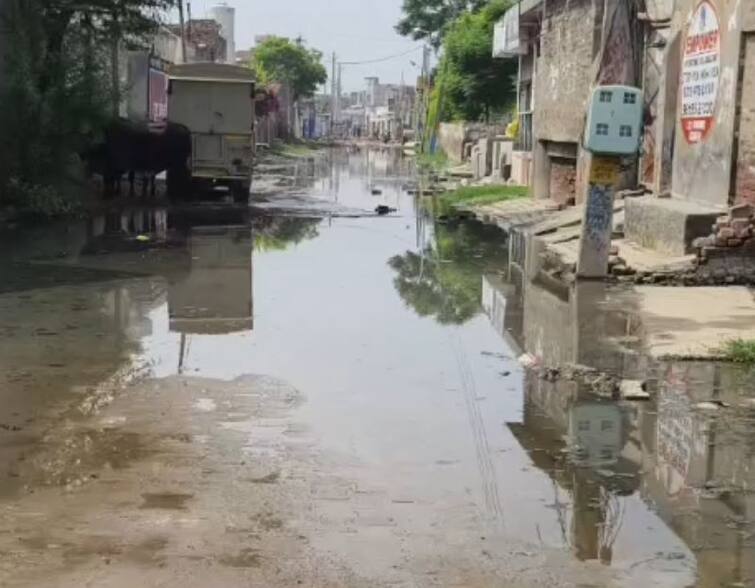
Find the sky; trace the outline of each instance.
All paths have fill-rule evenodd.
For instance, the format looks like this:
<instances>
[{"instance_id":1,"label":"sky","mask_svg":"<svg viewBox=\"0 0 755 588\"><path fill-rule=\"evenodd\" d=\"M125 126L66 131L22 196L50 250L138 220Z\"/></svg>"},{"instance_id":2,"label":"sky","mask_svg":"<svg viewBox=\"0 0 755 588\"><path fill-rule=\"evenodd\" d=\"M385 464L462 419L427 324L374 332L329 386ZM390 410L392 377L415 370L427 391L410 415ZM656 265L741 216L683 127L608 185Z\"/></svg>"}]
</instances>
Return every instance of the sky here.
<instances>
[{"instance_id":1,"label":"sky","mask_svg":"<svg viewBox=\"0 0 755 588\"><path fill-rule=\"evenodd\" d=\"M416 49L408 54L380 63L356 66L344 65L342 83L344 92L363 90L366 76L377 76L385 83L399 83L403 75L406 82L413 85L420 74L422 55L421 43L402 37L393 28L400 18L402 0L228 0L228 4L236 8L236 50L247 49L253 46L255 35L270 34L292 38L303 37L308 45L323 52L330 72L331 56L335 50L339 61L349 62L379 59ZM200 18L208 15L210 8L218 2L212 0L191 0L192 18Z\"/></svg>"}]
</instances>

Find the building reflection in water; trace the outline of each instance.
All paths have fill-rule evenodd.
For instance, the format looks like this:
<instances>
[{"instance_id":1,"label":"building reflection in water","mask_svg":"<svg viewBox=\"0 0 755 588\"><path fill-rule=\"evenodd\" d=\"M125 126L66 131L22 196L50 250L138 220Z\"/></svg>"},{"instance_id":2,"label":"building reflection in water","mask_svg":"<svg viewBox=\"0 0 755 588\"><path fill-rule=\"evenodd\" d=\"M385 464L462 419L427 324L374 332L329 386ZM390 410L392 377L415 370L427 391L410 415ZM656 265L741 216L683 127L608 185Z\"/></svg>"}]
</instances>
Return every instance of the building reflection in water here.
<instances>
[{"instance_id":1,"label":"building reflection in water","mask_svg":"<svg viewBox=\"0 0 755 588\"><path fill-rule=\"evenodd\" d=\"M638 495L695 554L699 587L755 586L755 410L745 408L707 412L697 408L698 403L712 400L731 407L742 406L742 399L754 391L753 375L732 366L709 363L666 363L649 360L642 353L642 325L627 296L615 297L615 291L601 283L564 284L541 272L537 245L515 237L509 242L510 262L506 276L486 275L482 277L482 304L493 326L515 352L532 354L545 365L584 364L630 379L643 379L654 393L651 402L621 402L593 395L581 382L564 380L549 381L532 372L526 375L522 422L508 425L535 465L548 474L554 484L554 504L565 541L578 559L612 564L615 547L625 525L626 499Z\"/></svg>"}]
</instances>

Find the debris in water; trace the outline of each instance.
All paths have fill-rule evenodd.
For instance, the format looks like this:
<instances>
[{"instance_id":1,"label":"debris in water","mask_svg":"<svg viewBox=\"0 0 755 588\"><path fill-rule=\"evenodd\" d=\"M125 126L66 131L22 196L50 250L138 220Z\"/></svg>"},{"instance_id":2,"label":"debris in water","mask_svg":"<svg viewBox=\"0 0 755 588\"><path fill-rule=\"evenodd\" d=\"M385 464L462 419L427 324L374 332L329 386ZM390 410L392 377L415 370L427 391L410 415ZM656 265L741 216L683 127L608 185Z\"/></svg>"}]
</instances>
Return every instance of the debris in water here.
<instances>
[{"instance_id":1,"label":"debris in water","mask_svg":"<svg viewBox=\"0 0 755 588\"><path fill-rule=\"evenodd\" d=\"M376 196L381 195L383 194L382 190L375 188L371 190L372 195Z\"/></svg>"},{"instance_id":2,"label":"debris in water","mask_svg":"<svg viewBox=\"0 0 755 588\"><path fill-rule=\"evenodd\" d=\"M720 406L713 402L708 401L704 402L696 403L695 407L700 410L713 411L719 410Z\"/></svg>"},{"instance_id":3,"label":"debris in water","mask_svg":"<svg viewBox=\"0 0 755 588\"><path fill-rule=\"evenodd\" d=\"M620 387L622 397L624 400L635 401L641 401L650 400L651 396L646 390L646 386L645 382L634 380L622 380Z\"/></svg>"},{"instance_id":4,"label":"debris in water","mask_svg":"<svg viewBox=\"0 0 755 588\"><path fill-rule=\"evenodd\" d=\"M375 212L379 215L386 215L393 212L396 212L396 209L385 205L379 205L375 208Z\"/></svg>"},{"instance_id":5,"label":"debris in water","mask_svg":"<svg viewBox=\"0 0 755 588\"><path fill-rule=\"evenodd\" d=\"M526 353L521 355L518 360L522 366L530 368L537 366L539 362L537 358L533 355L529 353Z\"/></svg>"},{"instance_id":6,"label":"debris in water","mask_svg":"<svg viewBox=\"0 0 755 588\"><path fill-rule=\"evenodd\" d=\"M256 484L272 484L277 483L280 477L280 472L275 472L259 478L254 478L249 481Z\"/></svg>"},{"instance_id":7,"label":"debris in water","mask_svg":"<svg viewBox=\"0 0 755 588\"><path fill-rule=\"evenodd\" d=\"M483 351L482 350L481 355L488 357L491 357L499 359L512 359L508 355L501 353L494 352L488 351Z\"/></svg>"},{"instance_id":8,"label":"debris in water","mask_svg":"<svg viewBox=\"0 0 755 588\"><path fill-rule=\"evenodd\" d=\"M139 235L136 237L136 241L141 242L148 242L151 240L149 236L145 235Z\"/></svg>"}]
</instances>

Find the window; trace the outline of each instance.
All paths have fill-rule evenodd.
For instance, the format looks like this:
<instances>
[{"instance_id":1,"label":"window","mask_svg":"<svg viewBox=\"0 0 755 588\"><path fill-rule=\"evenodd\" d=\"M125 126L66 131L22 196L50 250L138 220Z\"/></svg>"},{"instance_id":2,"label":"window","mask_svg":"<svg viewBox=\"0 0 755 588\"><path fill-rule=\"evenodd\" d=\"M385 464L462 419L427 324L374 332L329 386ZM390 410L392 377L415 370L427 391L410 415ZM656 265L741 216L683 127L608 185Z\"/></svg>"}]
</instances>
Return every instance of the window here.
<instances>
[{"instance_id":1,"label":"window","mask_svg":"<svg viewBox=\"0 0 755 588\"><path fill-rule=\"evenodd\" d=\"M609 91L601 91L600 94L600 102L604 103L608 103L612 102L612 100L613 92Z\"/></svg>"},{"instance_id":2,"label":"window","mask_svg":"<svg viewBox=\"0 0 755 588\"><path fill-rule=\"evenodd\" d=\"M624 93L624 104L636 104L636 98L637 98L636 94L632 93Z\"/></svg>"},{"instance_id":3,"label":"window","mask_svg":"<svg viewBox=\"0 0 755 588\"><path fill-rule=\"evenodd\" d=\"M602 123L598 123L596 129L596 135L603 136L607 136L608 134L609 128L608 124Z\"/></svg>"},{"instance_id":4,"label":"window","mask_svg":"<svg viewBox=\"0 0 755 588\"><path fill-rule=\"evenodd\" d=\"M620 130L620 137L633 137L632 128L630 125L621 125Z\"/></svg>"},{"instance_id":5,"label":"window","mask_svg":"<svg viewBox=\"0 0 755 588\"><path fill-rule=\"evenodd\" d=\"M614 425L613 421L608 420L604 420L602 421L601 422L601 431L609 431L613 430L614 426Z\"/></svg>"},{"instance_id":6,"label":"window","mask_svg":"<svg viewBox=\"0 0 755 588\"><path fill-rule=\"evenodd\" d=\"M589 420L583 420L578 422L578 430L581 431L590 431L591 427L591 424Z\"/></svg>"}]
</instances>

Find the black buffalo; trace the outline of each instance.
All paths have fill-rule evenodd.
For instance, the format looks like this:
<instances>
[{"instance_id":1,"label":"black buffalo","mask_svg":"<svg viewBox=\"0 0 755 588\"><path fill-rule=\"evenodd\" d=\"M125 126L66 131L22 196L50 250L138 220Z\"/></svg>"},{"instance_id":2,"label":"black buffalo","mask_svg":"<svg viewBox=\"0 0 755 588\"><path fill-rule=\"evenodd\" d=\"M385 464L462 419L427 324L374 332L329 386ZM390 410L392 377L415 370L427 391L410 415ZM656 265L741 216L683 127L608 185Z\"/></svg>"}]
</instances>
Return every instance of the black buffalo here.
<instances>
[{"instance_id":1,"label":"black buffalo","mask_svg":"<svg viewBox=\"0 0 755 588\"><path fill-rule=\"evenodd\" d=\"M146 196L147 184L151 182L151 191L154 196L155 189L155 176L167 170L169 177L185 177L188 172L188 161L191 155L191 134L188 128L176 123L167 123L160 129L152 129L144 123L138 123L122 119L117 119L108 125L104 134L104 142L93 147L84 156L91 172L100 174L103 178L106 194L119 193L121 180L124 175L128 175L130 186L130 194L134 193L135 178L138 173L144 178L143 192Z\"/></svg>"}]
</instances>

